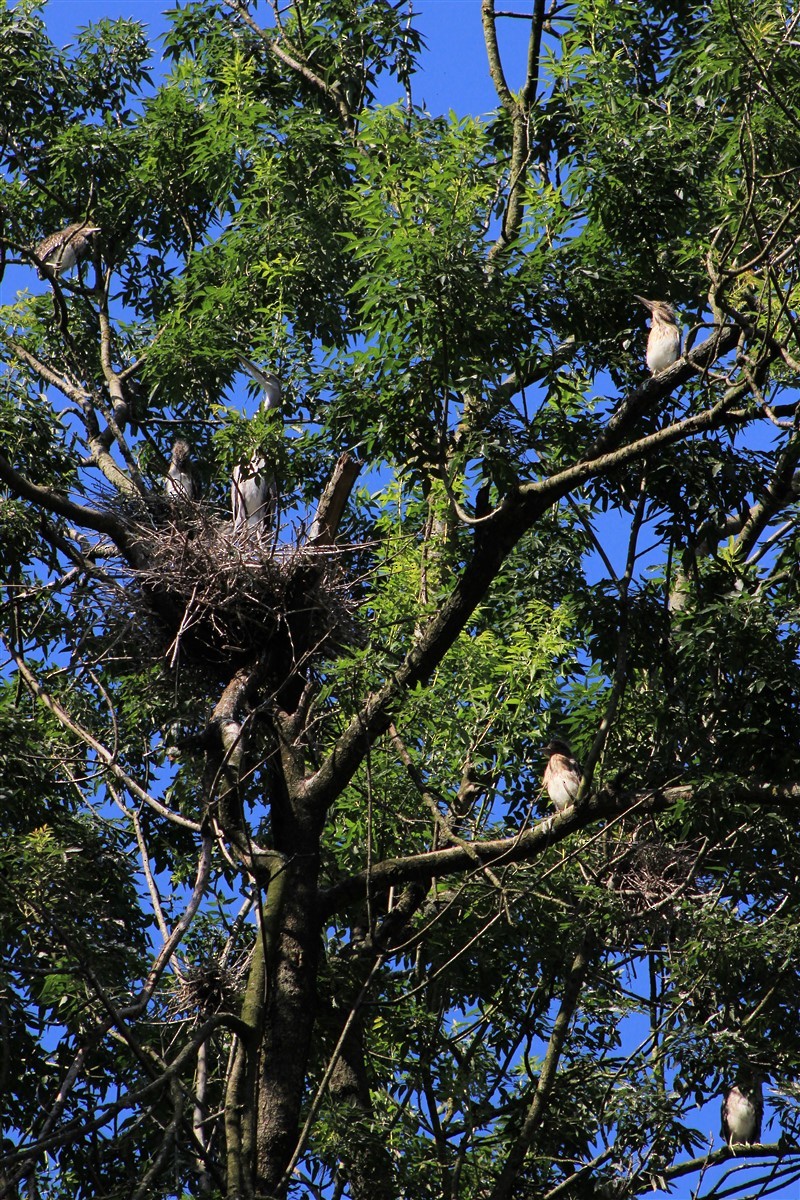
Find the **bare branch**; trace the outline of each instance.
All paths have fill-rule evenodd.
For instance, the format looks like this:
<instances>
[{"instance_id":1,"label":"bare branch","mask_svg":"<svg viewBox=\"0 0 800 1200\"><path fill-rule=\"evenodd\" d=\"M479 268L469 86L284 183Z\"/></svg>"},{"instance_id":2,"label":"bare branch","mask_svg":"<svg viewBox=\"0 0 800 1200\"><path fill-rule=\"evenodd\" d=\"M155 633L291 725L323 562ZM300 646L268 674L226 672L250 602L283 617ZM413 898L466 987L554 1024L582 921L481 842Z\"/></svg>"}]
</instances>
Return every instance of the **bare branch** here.
<instances>
[{"instance_id":1,"label":"bare branch","mask_svg":"<svg viewBox=\"0 0 800 1200\"><path fill-rule=\"evenodd\" d=\"M308 546L325 547L334 543L345 507L362 464L346 451L339 458L321 496L315 517L308 534L307 541Z\"/></svg>"},{"instance_id":2,"label":"bare branch","mask_svg":"<svg viewBox=\"0 0 800 1200\"><path fill-rule=\"evenodd\" d=\"M248 11L245 5L237 0L225 0L226 3L269 49L273 55L313 87L315 91L335 108L344 129L351 132L354 126L354 120L348 104L340 90L328 84L308 66L297 49L290 44L279 26L276 36L259 26Z\"/></svg>"},{"instance_id":3,"label":"bare branch","mask_svg":"<svg viewBox=\"0 0 800 1200\"><path fill-rule=\"evenodd\" d=\"M67 518L79 525L110 536L123 552L131 551L131 543L124 525L112 514L78 504L59 493L31 482L13 468L8 460L0 453L0 477L16 496L41 506L48 511Z\"/></svg>"},{"instance_id":4,"label":"bare branch","mask_svg":"<svg viewBox=\"0 0 800 1200\"><path fill-rule=\"evenodd\" d=\"M6 647L26 685L34 696L57 718L64 727L72 732L94 751L107 768L125 787L136 798L173 823L184 827L195 832L201 832L201 825L169 809L154 798L144 789L117 763L109 750L67 713L61 704L41 686L19 653L14 648Z\"/></svg>"}]
</instances>

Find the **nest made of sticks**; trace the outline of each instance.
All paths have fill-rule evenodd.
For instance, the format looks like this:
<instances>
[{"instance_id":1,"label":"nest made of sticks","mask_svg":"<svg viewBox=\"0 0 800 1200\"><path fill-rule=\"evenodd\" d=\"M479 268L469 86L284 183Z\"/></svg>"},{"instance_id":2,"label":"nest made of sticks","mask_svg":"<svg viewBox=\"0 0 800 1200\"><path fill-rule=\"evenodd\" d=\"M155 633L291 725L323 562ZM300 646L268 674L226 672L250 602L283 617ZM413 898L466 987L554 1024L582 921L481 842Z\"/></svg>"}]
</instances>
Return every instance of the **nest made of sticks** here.
<instances>
[{"instance_id":1,"label":"nest made of sticks","mask_svg":"<svg viewBox=\"0 0 800 1200\"><path fill-rule=\"evenodd\" d=\"M622 919L627 923L631 934L646 928L655 934L667 934L678 918L682 901L700 899L700 892L694 881L700 859L700 847L696 844L676 844L661 840L653 830L637 830L625 836L618 849L618 859L608 883L616 898Z\"/></svg>"},{"instance_id":2,"label":"nest made of sticks","mask_svg":"<svg viewBox=\"0 0 800 1200\"><path fill-rule=\"evenodd\" d=\"M616 891L623 897L631 914L644 913L684 894L691 881L696 854L691 848L653 841L633 843L614 881Z\"/></svg>"},{"instance_id":3,"label":"nest made of sticks","mask_svg":"<svg viewBox=\"0 0 800 1200\"><path fill-rule=\"evenodd\" d=\"M270 675L284 679L301 665L333 655L357 641L355 575L351 568L360 548L348 546L309 546L297 538L293 544L281 539L286 531L233 530L232 523L221 521L201 503L158 499L126 518L134 540L136 567L130 567L129 614L147 625L157 620L167 660L209 667L234 664L258 652L271 663Z\"/></svg>"},{"instance_id":4,"label":"nest made of sticks","mask_svg":"<svg viewBox=\"0 0 800 1200\"><path fill-rule=\"evenodd\" d=\"M223 1011L238 1012L245 981L248 957L243 956L234 964L223 964L214 960L201 963L190 968L176 979L175 991L168 1004L169 1016L189 1016L200 1021Z\"/></svg>"}]
</instances>

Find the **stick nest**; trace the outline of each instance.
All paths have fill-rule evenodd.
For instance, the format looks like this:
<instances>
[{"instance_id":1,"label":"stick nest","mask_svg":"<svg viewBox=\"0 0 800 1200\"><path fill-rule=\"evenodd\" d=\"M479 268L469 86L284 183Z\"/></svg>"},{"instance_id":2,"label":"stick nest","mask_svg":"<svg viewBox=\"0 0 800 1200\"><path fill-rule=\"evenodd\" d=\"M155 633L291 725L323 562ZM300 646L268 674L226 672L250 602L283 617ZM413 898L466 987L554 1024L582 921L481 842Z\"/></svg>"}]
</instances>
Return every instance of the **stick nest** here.
<instances>
[{"instance_id":1,"label":"stick nest","mask_svg":"<svg viewBox=\"0 0 800 1200\"><path fill-rule=\"evenodd\" d=\"M221 522L201 504L160 499L131 522L135 538L136 564L130 571L134 589L130 598L134 616L156 619L167 641L166 654L169 660L213 668L251 659L258 652L269 664L269 673L277 683L308 662L328 658L357 641L355 586L351 566L359 547L319 547L281 542L273 531L260 536L250 530L233 531L230 522Z\"/></svg>"},{"instance_id":2,"label":"stick nest","mask_svg":"<svg viewBox=\"0 0 800 1200\"><path fill-rule=\"evenodd\" d=\"M629 936L634 939L647 929L652 936L666 938L678 920L682 902L700 902L702 895L693 882L699 863L699 844L675 844L661 840L652 830L638 830L624 837L619 849L617 862L608 884L615 894L620 916Z\"/></svg>"},{"instance_id":3,"label":"stick nest","mask_svg":"<svg viewBox=\"0 0 800 1200\"><path fill-rule=\"evenodd\" d=\"M245 983L248 957L244 955L238 963L223 965L213 960L193 966L176 981L175 990L168 1006L169 1016L190 1016L197 1021L205 1019L219 1012L238 1012Z\"/></svg>"}]
</instances>

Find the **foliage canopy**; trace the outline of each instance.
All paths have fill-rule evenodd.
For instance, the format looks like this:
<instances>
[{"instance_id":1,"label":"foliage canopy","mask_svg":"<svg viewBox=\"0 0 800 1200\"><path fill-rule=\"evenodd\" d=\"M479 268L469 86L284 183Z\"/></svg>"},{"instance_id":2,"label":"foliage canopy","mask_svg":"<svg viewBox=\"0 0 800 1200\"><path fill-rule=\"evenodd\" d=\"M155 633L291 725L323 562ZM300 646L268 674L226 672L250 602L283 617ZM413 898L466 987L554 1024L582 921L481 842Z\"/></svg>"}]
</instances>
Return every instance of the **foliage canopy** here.
<instances>
[{"instance_id":1,"label":"foliage canopy","mask_svg":"<svg viewBox=\"0 0 800 1200\"><path fill-rule=\"evenodd\" d=\"M40 7L26 0L0 12L0 249L16 297L0 309L0 543L2 549L0 1090L5 1098L0 1194L11 1197L285 1197L632 1197L689 1180L693 1195L737 1194L798 1179L800 677L800 421L798 124L800 16L782 0L577 0L507 22L488 0L480 8L497 109L488 119L431 115L414 103L415 70L426 49L410 12L389 0L294 0L289 6L190 2L171 13L165 78L152 82L145 32L133 21L99 21L63 51L50 44ZM280 527L272 540L234 533L226 512L231 469L256 454L268 460L280 490ZM763 1146L729 1148L697 1109L743 1077L762 1077L769 1094ZM635 294L671 300L683 316L686 355L653 379L643 372L645 325ZM585 769L577 804L555 815L542 795L543 745L566 737ZM57 274L36 251L44 237L76 221L98 226L77 269ZM162 483L176 438L190 443L196 497L169 498ZM242 357L282 379L282 412L261 411ZM526 78L507 79L501 46L527 38Z\"/></svg>"}]
</instances>

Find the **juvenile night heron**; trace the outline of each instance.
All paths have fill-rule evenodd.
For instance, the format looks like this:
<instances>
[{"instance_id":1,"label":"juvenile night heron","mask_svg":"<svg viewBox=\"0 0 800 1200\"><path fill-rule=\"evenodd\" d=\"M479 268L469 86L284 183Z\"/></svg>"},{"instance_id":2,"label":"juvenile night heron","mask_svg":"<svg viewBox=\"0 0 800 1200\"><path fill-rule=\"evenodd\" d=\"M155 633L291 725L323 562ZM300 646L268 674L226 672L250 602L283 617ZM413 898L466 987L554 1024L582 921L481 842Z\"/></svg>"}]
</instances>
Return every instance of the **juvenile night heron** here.
<instances>
[{"instance_id":1,"label":"juvenile night heron","mask_svg":"<svg viewBox=\"0 0 800 1200\"><path fill-rule=\"evenodd\" d=\"M681 356L681 337L677 322L675 311L671 305L661 301L652 301L638 295L634 296L651 312L651 324L646 353L647 365L653 376L664 371Z\"/></svg>"},{"instance_id":2,"label":"juvenile night heron","mask_svg":"<svg viewBox=\"0 0 800 1200\"><path fill-rule=\"evenodd\" d=\"M70 224L65 228L46 237L36 248L35 253L40 262L55 275L63 274L70 270L89 253L90 245L89 238L101 229L85 220ZM44 277L44 272L39 270L40 277Z\"/></svg>"},{"instance_id":3,"label":"juvenile night heron","mask_svg":"<svg viewBox=\"0 0 800 1200\"><path fill-rule=\"evenodd\" d=\"M278 408L281 402L282 390L280 381L274 373L262 371L242 355L238 354L239 361L244 368L262 389L264 394L261 404L262 411Z\"/></svg>"},{"instance_id":4,"label":"juvenile night heron","mask_svg":"<svg viewBox=\"0 0 800 1200\"><path fill-rule=\"evenodd\" d=\"M762 1082L761 1077L749 1073L740 1076L736 1083L728 1092L723 1101L721 1115L722 1123L721 1134L730 1147L736 1144L751 1144L760 1142L763 1111Z\"/></svg>"},{"instance_id":5,"label":"juvenile night heron","mask_svg":"<svg viewBox=\"0 0 800 1200\"><path fill-rule=\"evenodd\" d=\"M263 534L272 528L276 517L278 495L275 477L263 456L257 453L249 461L235 465L232 474L231 501L234 533L244 528L248 533ZM270 372L263 372L240 354L239 359L242 365L263 390L263 396L260 407L261 411L268 411L279 407L281 400L281 384L277 376Z\"/></svg>"},{"instance_id":6,"label":"juvenile night heron","mask_svg":"<svg viewBox=\"0 0 800 1200\"><path fill-rule=\"evenodd\" d=\"M545 752L550 756L543 775L543 785L556 809L561 812L573 804L580 788L583 777L580 764L574 757L568 744L558 739L552 739L545 748Z\"/></svg>"},{"instance_id":7,"label":"juvenile night heron","mask_svg":"<svg viewBox=\"0 0 800 1200\"><path fill-rule=\"evenodd\" d=\"M179 439L174 443L169 467L165 481L165 490L168 497L178 501L193 500L195 491L190 458L190 447L186 441Z\"/></svg>"}]
</instances>

